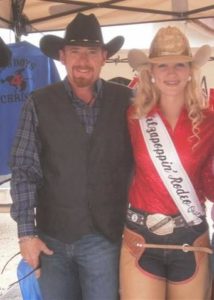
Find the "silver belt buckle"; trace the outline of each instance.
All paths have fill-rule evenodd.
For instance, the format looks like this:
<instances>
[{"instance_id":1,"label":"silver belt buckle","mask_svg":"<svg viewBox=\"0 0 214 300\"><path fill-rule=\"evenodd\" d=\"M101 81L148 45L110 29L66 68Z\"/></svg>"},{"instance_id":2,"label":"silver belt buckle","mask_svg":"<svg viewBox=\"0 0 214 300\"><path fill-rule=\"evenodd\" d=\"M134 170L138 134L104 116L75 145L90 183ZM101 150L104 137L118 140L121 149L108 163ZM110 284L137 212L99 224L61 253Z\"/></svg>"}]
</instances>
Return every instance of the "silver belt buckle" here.
<instances>
[{"instance_id":1,"label":"silver belt buckle","mask_svg":"<svg viewBox=\"0 0 214 300\"><path fill-rule=\"evenodd\" d=\"M150 231L155 234L160 235L164 235L173 233L174 227L175 229L175 224L173 219L171 216L167 216L162 214L156 213L158 214L152 214L147 216L146 221L146 225L149 231Z\"/></svg>"}]
</instances>

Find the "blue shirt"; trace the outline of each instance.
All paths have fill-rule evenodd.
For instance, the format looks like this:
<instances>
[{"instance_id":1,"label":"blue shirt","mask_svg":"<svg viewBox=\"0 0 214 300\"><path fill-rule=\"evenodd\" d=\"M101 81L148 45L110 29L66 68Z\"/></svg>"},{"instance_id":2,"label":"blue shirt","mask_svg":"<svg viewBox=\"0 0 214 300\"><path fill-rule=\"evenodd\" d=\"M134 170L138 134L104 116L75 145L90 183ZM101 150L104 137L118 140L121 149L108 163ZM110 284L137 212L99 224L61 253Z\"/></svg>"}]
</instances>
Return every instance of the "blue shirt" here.
<instances>
[{"instance_id":1,"label":"blue shirt","mask_svg":"<svg viewBox=\"0 0 214 300\"><path fill-rule=\"evenodd\" d=\"M11 217L17 222L18 228L18 236L35 235L37 234L37 229L35 223L35 211L37 204L36 200L37 198L37 190L42 183L43 177L40 161L41 142L37 133L38 124L38 120L32 97L30 95L28 99L24 104L12 151L11 161L10 163L12 172L11 187L11 194L13 202L11 209ZM64 85L74 107L76 112L85 128L86 132L90 135L93 131L100 109L100 103L99 99L102 93L102 84L101 79L97 81L94 88L94 93L95 101L90 105L85 104L83 101L75 96L66 77L64 81Z\"/></svg>"},{"instance_id":2,"label":"blue shirt","mask_svg":"<svg viewBox=\"0 0 214 300\"><path fill-rule=\"evenodd\" d=\"M0 158L0 175L6 175L11 173L8 163L10 154L18 123L22 107L28 96L33 90L49 85L58 81L60 81L60 77L54 61L43 54L39 48L25 41L8 45L12 53L11 63L5 68L0 68Z\"/></svg>"}]
</instances>

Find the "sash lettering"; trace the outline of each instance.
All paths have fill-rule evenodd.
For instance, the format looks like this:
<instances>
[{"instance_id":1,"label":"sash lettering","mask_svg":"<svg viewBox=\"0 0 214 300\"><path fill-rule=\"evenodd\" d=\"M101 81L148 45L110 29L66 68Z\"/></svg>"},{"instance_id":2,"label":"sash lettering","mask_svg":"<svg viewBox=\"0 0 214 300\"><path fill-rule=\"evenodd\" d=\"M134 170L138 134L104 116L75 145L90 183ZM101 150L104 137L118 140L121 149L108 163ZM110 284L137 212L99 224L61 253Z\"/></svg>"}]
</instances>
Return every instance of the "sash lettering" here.
<instances>
[{"instance_id":1,"label":"sash lettering","mask_svg":"<svg viewBox=\"0 0 214 300\"><path fill-rule=\"evenodd\" d=\"M200 222L199 216L204 215L204 211L201 205L194 188L181 162L174 145L163 122L158 114L153 115L155 116L145 118L145 116L139 120L141 129L148 151L156 169L159 175L171 196L184 218L188 223L192 222L196 224Z\"/></svg>"}]
</instances>

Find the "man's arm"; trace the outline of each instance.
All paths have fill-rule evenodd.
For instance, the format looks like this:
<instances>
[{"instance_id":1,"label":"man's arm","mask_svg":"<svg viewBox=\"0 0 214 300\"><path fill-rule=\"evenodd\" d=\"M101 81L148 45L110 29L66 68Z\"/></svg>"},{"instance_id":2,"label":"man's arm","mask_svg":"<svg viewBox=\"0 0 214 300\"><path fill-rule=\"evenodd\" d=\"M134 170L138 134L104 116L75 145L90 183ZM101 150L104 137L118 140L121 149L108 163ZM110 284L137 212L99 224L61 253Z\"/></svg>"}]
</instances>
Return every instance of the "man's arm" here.
<instances>
[{"instance_id":1,"label":"man's arm","mask_svg":"<svg viewBox=\"0 0 214 300\"><path fill-rule=\"evenodd\" d=\"M42 178L42 173L39 158L39 154L41 146L37 134L37 130L38 122L32 99L30 99L24 104L12 151L10 165L12 174L11 183L11 195L12 199L11 216L17 222L18 228L18 235L19 237L31 235L37 235L37 230L35 226L35 212L37 187L41 184Z\"/></svg>"},{"instance_id":2,"label":"man's arm","mask_svg":"<svg viewBox=\"0 0 214 300\"><path fill-rule=\"evenodd\" d=\"M15 140L12 151L11 160L10 164L12 173L11 184L11 195L12 199L11 214L12 218L17 222L20 247L21 254L26 261L34 268L39 267L39 257L41 252L48 254L52 254L52 251L37 237L37 229L35 223L35 212L37 201L37 190L42 182L42 172L40 164L39 155L41 148L41 144L37 133L38 121L32 99L30 98L24 104ZM37 271L37 277L41 274Z\"/></svg>"}]
</instances>

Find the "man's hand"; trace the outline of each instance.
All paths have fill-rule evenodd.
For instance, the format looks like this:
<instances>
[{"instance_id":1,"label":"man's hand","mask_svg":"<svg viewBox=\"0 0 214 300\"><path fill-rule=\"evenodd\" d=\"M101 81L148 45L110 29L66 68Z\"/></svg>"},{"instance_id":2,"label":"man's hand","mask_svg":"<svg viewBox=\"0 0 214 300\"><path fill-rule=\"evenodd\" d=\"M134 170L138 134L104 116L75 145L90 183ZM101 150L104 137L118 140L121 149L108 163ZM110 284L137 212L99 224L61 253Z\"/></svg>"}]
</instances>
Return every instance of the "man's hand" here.
<instances>
[{"instance_id":1,"label":"man's hand","mask_svg":"<svg viewBox=\"0 0 214 300\"><path fill-rule=\"evenodd\" d=\"M41 253L43 252L44 254L51 255L53 254L53 251L49 249L43 241L37 237L23 237L22 239L21 237L19 241L20 245L20 251L23 258L32 268L37 268L39 265L39 258ZM41 273L41 269L37 269L35 273L37 278L39 277Z\"/></svg>"}]
</instances>

